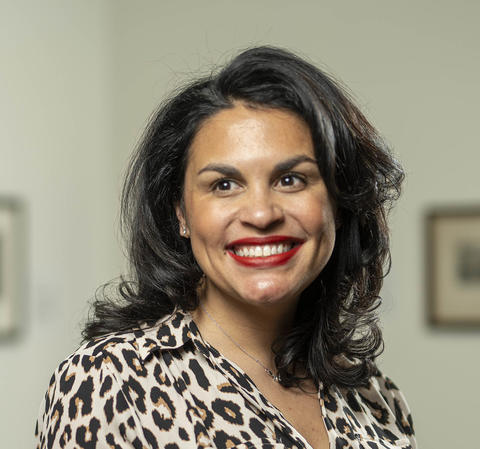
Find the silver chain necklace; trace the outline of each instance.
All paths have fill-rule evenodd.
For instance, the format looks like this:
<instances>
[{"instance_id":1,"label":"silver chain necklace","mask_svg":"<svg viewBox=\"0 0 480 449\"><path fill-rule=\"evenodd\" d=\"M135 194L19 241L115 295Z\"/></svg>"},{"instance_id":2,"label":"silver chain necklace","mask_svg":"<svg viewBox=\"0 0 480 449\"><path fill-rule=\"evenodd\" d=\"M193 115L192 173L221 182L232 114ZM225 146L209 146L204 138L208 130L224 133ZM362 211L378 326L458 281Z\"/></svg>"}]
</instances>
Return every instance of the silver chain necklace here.
<instances>
[{"instance_id":1,"label":"silver chain necklace","mask_svg":"<svg viewBox=\"0 0 480 449\"><path fill-rule=\"evenodd\" d=\"M279 374L274 374L274 372L263 364L262 362L251 355L242 347L228 334L226 332L220 325L206 309L201 304L200 307L206 314L214 323L216 326L222 333L227 338L246 355L251 359L255 361L258 365L262 367L268 376L269 376L276 382L280 382L281 379Z\"/></svg>"}]
</instances>

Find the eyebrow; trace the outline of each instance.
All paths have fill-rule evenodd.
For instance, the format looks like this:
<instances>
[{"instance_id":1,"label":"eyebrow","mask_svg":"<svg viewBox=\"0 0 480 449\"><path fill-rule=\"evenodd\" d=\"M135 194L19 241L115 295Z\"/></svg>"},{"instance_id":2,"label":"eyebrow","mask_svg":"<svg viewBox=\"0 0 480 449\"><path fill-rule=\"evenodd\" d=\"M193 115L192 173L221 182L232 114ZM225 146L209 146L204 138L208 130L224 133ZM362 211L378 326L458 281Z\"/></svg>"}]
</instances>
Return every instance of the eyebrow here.
<instances>
[{"instance_id":1,"label":"eyebrow","mask_svg":"<svg viewBox=\"0 0 480 449\"><path fill-rule=\"evenodd\" d=\"M274 172L277 173L287 171L292 169L301 163L308 162L317 165L317 161L309 156L303 155L299 155L278 163L274 167ZM202 168L197 174L198 175L204 172L211 171L218 172L225 176L234 177L238 177L242 175L239 170L231 165L211 163Z\"/></svg>"}]
</instances>

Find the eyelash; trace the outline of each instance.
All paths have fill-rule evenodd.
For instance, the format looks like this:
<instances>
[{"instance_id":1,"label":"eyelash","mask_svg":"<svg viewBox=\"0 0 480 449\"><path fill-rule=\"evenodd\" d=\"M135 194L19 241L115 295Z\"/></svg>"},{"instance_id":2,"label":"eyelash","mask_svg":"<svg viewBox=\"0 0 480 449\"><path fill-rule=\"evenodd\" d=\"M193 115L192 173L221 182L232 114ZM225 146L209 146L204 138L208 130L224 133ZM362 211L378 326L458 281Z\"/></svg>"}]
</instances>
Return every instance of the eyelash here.
<instances>
[{"instance_id":1,"label":"eyelash","mask_svg":"<svg viewBox=\"0 0 480 449\"><path fill-rule=\"evenodd\" d=\"M227 192L232 190L230 189L219 189L219 186L223 183L233 183L238 185L239 183L231 179L227 178L220 178L215 181L212 185L211 190L219 192ZM307 181L305 177L297 173L293 172L289 172L284 174L279 177L275 184L280 182L286 178L294 178L300 181L303 185L307 185ZM291 186L284 186L287 187L293 187Z\"/></svg>"},{"instance_id":2,"label":"eyelash","mask_svg":"<svg viewBox=\"0 0 480 449\"><path fill-rule=\"evenodd\" d=\"M219 189L218 187L223 183L232 183L239 184L235 181L227 178L221 178L217 180L212 184L212 190L215 191L227 191L231 189L223 190Z\"/></svg>"},{"instance_id":3,"label":"eyelash","mask_svg":"<svg viewBox=\"0 0 480 449\"><path fill-rule=\"evenodd\" d=\"M284 174L279 177L279 181L286 178L295 178L299 180L303 185L306 185L307 183L305 176L303 176L297 173L293 172L289 172L289 173Z\"/></svg>"}]
</instances>

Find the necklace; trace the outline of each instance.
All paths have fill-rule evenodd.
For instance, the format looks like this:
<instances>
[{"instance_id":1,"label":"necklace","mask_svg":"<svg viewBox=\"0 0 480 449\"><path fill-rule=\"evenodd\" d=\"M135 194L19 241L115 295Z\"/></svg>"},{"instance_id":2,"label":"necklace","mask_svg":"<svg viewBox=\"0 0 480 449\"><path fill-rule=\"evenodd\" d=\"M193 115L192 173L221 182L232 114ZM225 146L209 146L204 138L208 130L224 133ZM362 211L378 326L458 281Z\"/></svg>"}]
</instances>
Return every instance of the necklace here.
<instances>
[{"instance_id":1,"label":"necklace","mask_svg":"<svg viewBox=\"0 0 480 449\"><path fill-rule=\"evenodd\" d=\"M279 374L274 374L274 372L263 364L262 362L250 354L241 346L228 334L205 308L201 304L200 307L206 314L214 323L216 326L222 333L227 338L246 355L251 359L255 361L258 365L262 367L268 376L269 376L276 382L280 382L281 379Z\"/></svg>"}]
</instances>

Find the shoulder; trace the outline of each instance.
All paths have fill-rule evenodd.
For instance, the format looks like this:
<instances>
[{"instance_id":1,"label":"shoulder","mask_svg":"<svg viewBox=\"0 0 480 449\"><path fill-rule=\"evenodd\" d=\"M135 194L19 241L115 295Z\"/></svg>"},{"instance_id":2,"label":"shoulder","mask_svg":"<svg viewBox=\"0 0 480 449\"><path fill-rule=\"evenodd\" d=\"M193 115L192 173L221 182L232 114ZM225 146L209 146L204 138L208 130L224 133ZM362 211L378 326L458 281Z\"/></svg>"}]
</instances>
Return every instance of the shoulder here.
<instances>
[{"instance_id":1,"label":"shoulder","mask_svg":"<svg viewBox=\"0 0 480 449\"><path fill-rule=\"evenodd\" d=\"M392 444L397 444L401 447L416 448L416 443L411 412L403 393L392 380L377 369L366 385L355 388L334 388L332 394L327 398L335 402L337 398L343 405L343 410L350 420L353 426L365 439L375 441L380 440Z\"/></svg>"},{"instance_id":2,"label":"shoulder","mask_svg":"<svg viewBox=\"0 0 480 449\"><path fill-rule=\"evenodd\" d=\"M85 343L59 364L51 379L41 407L36 432L38 447L43 448L58 447L70 447L67 443L72 444L81 440L86 431L96 435L96 438L123 439L130 433L132 441L139 438L134 429L142 429L142 423L137 421L137 410L146 411L145 397L151 382L155 379L162 380L161 365L152 354L165 348L179 347L183 344L181 319L169 315L152 326L141 326L129 331L112 333Z\"/></svg>"},{"instance_id":3,"label":"shoulder","mask_svg":"<svg viewBox=\"0 0 480 449\"><path fill-rule=\"evenodd\" d=\"M385 375L378 369L375 374L371 377L367 386L359 389L359 393L364 401L374 408L377 407L378 411L382 409L378 404L383 404L383 408L387 409L393 413L399 426L404 430L406 434L413 434L413 426L411 412L404 395L398 386L393 382L391 378ZM383 414L386 414L385 409Z\"/></svg>"},{"instance_id":4,"label":"shoulder","mask_svg":"<svg viewBox=\"0 0 480 449\"><path fill-rule=\"evenodd\" d=\"M134 359L139 357L138 344L135 336L135 332L131 332L119 333L106 335L84 344L59 364L52 377L51 384L56 378L58 386L63 393L68 393L69 389L68 387L74 384L77 379L90 379L90 383L93 378L106 371L121 372L132 363Z\"/></svg>"},{"instance_id":5,"label":"shoulder","mask_svg":"<svg viewBox=\"0 0 480 449\"><path fill-rule=\"evenodd\" d=\"M107 335L84 344L60 363L52 375L44 400L44 414L43 419L54 416L64 419L75 420L78 416L89 414L95 407L95 397L101 397L106 399L115 388L117 374L126 371L130 366L135 365L135 359L138 359L134 332L127 332Z\"/></svg>"},{"instance_id":6,"label":"shoulder","mask_svg":"<svg viewBox=\"0 0 480 449\"><path fill-rule=\"evenodd\" d=\"M190 338L188 334L190 317L182 312L176 312L162 318L152 325L143 324L131 330L121 331L101 336L85 343L59 365L57 372L61 372L69 368L76 367L79 373L86 374L107 366L114 372L122 372L126 369L131 369L138 373L140 364L148 359L153 352L165 349L173 349L183 346Z\"/></svg>"},{"instance_id":7,"label":"shoulder","mask_svg":"<svg viewBox=\"0 0 480 449\"><path fill-rule=\"evenodd\" d=\"M52 377L50 384L57 381L60 391L64 394L69 392L69 387L81 380L88 380L89 385L96 381L104 382L110 375L125 378L130 375L144 377L145 363L154 352L168 349L177 348L185 344L188 338L185 334L185 315L178 313L166 316L151 326L145 324L130 330L117 332L101 336L85 343L58 365Z\"/></svg>"},{"instance_id":8,"label":"shoulder","mask_svg":"<svg viewBox=\"0 0 480 449\"><path fill-rule=\"evenodd\" d=\"M129 350L133 347L128 336L112 336L103 337L93 342L86 343L63 361L59 365L51 377L48 388L41 406L35 432L38 448L69 447L73 444L83 441L88 432L98 438L101 431L111 419L117 409L126 409L124 397L118 394L120 390L116 384L114 377L109 371L108 365L117 363L124 364L113 354L120 354L123 348Z\"/></svg>"}]
</instances>

